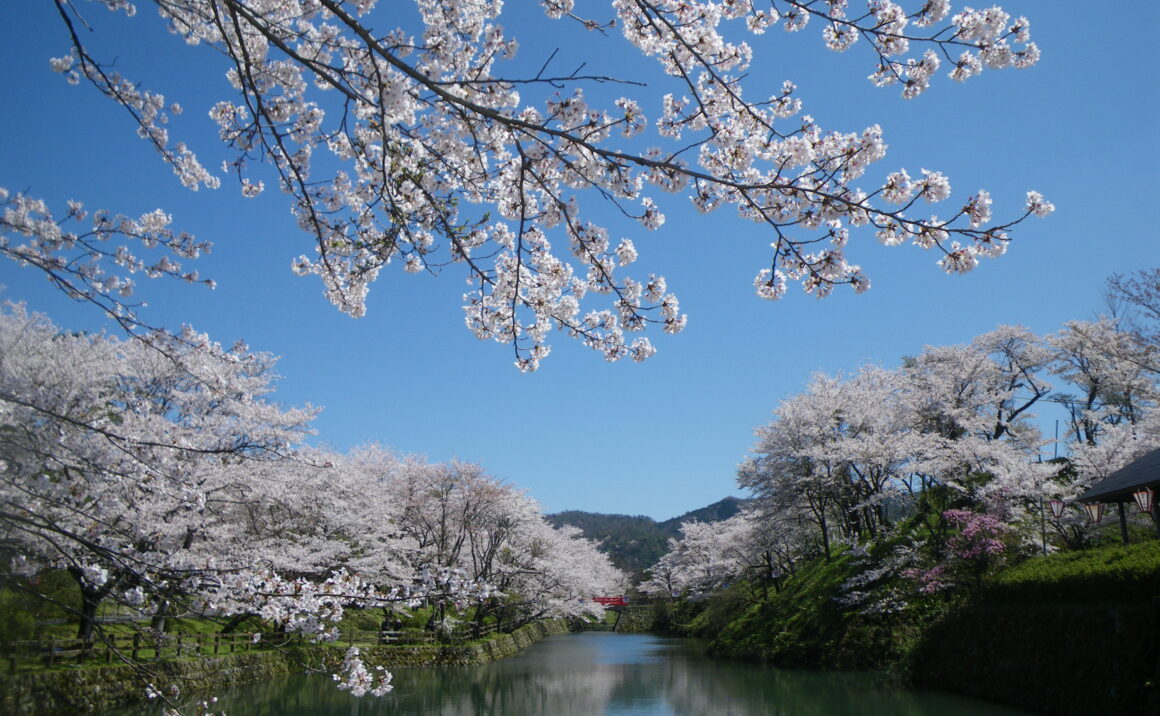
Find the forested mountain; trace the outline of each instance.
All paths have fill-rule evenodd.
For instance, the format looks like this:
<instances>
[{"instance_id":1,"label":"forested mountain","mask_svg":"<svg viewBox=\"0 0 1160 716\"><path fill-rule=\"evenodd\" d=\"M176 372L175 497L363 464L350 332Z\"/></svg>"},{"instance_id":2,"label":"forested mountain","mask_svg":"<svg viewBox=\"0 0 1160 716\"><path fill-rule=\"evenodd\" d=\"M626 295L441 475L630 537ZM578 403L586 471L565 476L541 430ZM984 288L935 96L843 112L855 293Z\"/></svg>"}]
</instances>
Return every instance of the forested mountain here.
<instances>
[{"instance_id":1,"label":"forested mountain","mask_svg":"<svg viewBox=\"0 0 1160 716\"><path fill-rule=\"evenodd\" d=\"M746 501L735 497L728 497L702 508L688 512L658 524L672 536L677 536L680 524L693 520L704 522L710 522L723 521L737 514Z\"/></svg>"},{"instance_id":2,"label":"forested mountain","mask_svg":"<svg viewBox=\"0 0 1160 716\"><path fill-rule=\"evenodd\" d=\"M614 565L629 572L639 572L655 564L667 550L668 538L679 536L679 528L682 523L692 520L711 522L727 519L737 513L744 501L734 497L727 497L717 502L661 522L641 515L606 514L573 510L547 515L547 520L556 527L566 524L581 528L584 537L600 541L602 551L609 555Z\"/></svg>"}]
</instances>

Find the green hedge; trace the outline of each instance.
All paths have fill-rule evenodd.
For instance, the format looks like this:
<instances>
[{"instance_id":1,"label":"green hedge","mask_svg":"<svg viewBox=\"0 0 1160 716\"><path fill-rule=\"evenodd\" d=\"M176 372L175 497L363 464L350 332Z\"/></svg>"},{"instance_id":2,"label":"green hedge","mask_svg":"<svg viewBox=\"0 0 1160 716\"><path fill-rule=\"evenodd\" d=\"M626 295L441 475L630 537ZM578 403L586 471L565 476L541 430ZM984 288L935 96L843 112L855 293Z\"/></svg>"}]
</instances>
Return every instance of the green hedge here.
<instances>
[{"instance_id":1,"label":"green hedge","mask_svg":"<svg viewBox=\"0 0 1160 716\"><path fill-rule=\"evenodd\" d=\"M1009 602L1028 602L1032 603L1085 601L1146 601L1160 594L1160 539L1137 544L1058 553L1043 558L1029 559L996 575L990 589L996 598Z\"/></svg>"},{"instance_id":2,"label":"green hedge","mask_svg":"<svg viewBox=\"0 0 1160 716\"><path fill-rule=\"evenodd\" d=\"M992 597L959 612L927 632L922 644L912 654L911 678L917 683L1023 707L1042 713L1081 716L1096 714L1160 714L1157 636L1160 630L1156 607L1150 603L1039 605L1027 603L1005 604Z\"/></svg>"},{"instance_id":3,"label":"green hedge","mask_svg":"<svg viewBox=\"0 0 1160 716\"><path fill-rule=\"evenodd\" d=\"M975 601L929 630L911 658L911 675L919 683L1004 702L1051 714L1160 714L1160 541L1035 557L1003 571Z\"/></svg>"}]
</instances>

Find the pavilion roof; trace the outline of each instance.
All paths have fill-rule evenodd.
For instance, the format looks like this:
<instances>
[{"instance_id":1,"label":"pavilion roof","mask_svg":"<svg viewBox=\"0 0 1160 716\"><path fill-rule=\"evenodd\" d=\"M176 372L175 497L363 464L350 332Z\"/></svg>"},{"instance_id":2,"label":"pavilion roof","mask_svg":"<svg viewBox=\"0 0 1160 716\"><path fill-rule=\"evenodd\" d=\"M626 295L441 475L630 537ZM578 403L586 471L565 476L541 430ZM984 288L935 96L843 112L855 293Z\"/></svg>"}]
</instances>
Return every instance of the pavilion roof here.
<instances>
[{"instance_id":1,"label":"pavilion roof","mask_svg":"<svg viewBox=\"0 0 1160 716\"><path fill-rule=\"evenodd\" d=\"M1149 452L1097 483L1076 499L1082 502L1110 502L1131 501L1133 493L1145 487L1160 488L1160 448Z\"/></svg>"}]
</instances>

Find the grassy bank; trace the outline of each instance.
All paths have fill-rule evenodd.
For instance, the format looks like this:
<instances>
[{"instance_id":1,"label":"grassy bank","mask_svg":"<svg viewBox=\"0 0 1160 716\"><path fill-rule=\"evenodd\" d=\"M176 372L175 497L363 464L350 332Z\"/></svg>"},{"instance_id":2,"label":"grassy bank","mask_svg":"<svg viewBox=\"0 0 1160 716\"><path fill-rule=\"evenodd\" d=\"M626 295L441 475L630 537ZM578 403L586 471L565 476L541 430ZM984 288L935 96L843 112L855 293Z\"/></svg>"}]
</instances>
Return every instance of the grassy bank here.
<instances>
[{"instance_id":1,"label":"grassy bank","mask_svg":"<svg viewBox=\"0 0 1160 716\"><path fill-rule=\"evenodd\" d=\"M867 569L866 562L847 553L804 565L777 590L762 591L738 584L700 603L672 603L662 619L670 631L708 638L716 655L757 660L788 667L854 668L884 670L919 684L951 690L1054 714L1159 713L1160 653L1160 541L1150 541L1126 547L1112 547L1033 558L998 572L975 588L925 594L898 578L885 578L855 591Z\"/></svg>"},{"instance_id":2,"label":"grassy bank","mask_svg":"<svg viewBox=\"0 0 1160 716\"><path fill-rule=\"evenodd\" d=\"M236 685L309 672L333 673L342 661L346 646L322 644L236 654L211 658L192 658L144 664L48 670L0 677L0 713L18 715L99 713L144 700L146 682L164 694L175 686L184 694L211 693ZM380 665L389 669L481 664L513 656L542 638L568 631L564 620L548 620L527 625L509 634L494 634L485 639L460 645L360 646L362 659L371 667Z\"/></svg>"}]
</instances>

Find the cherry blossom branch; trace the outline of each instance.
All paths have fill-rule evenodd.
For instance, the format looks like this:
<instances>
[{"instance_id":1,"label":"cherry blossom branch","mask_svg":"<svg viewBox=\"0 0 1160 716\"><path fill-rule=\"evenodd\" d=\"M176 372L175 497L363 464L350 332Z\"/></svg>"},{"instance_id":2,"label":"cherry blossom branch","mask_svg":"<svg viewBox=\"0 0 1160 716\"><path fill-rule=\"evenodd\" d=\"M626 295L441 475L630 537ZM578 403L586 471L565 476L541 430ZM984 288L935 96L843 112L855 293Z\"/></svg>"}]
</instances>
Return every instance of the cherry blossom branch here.
<instances>
[{"instance_id":1,"label":"cherry blossom branch","mask_svg":"<svg viewBox=\"0 0 1160 716\"><path fill-rule=\"evenodd\" d=\"M395 257L409 273L461 262L474 289L463 298L468 327L480 338L511 344L520 370L534 370L548 351L547 330L560 329L611 359L645 359L655 351L643 336L629 345L625 335L652 322L675 334L686 324L673 293L643 290L624 268L637 257L634 244L611 250L605 229L585 222L578 200L592 193L651 231L663 225L665 217L645 186L672 192L693 187L692 203L702 212L732 205L741 218L769 226L774 254L753 283L759 296L779 299L792 279L820 298L842 283L866 291L870 281L846 256L851 230L863 227L888 246L908 242L940 252L943 270L961 273L1006 250L1009 229L1029 216L1050 214L1051 204L1032 191L1022 217L993 223L987 192L974 194L950 219L913 218L911 209L950 198L950 180L934 171L914 181L903 170L864 190L855 184L886 153L881 128L872 125L859 133L824 132L809 116L787 123L802 110L791 82L769 98L748 99L743 92L757 83L749 71L755 47L726 33L734 23L755 36L783 19L786 31L800 31L813 18L823 20L823 42L842 52L861 37L877 55L876 84L901 83L906 98L926 90L942 61L963 50L950 76L959 82L990 68L1029 66L1039 57L1026 22L995 8L952 15L947 0L929 0L909 14L891 0L875 0L858 17L847 17L847 2L780 0L761 10L749 0L718 3L636 0L614 3L614 23L577 17L570 0L547 0L541 4L551 19L569 18L601 33L615 24L643 55L654 57L689 97L664 97L655 133L675 146L638 150L611 137L633 138L647 129L637 98L621 97L608 112L589 105L580 87L586 83L636 84L599 73L548 74L556 53L526 75L496 69L513 58L517 45L495 24L501 5L491 0L471 0L453 9L438 0L420 0L421 39L400 28L384 32L370 29L374 1L320 0L309 8L260 6L251 0L154 0L162 13L189 42L211 45L233 61L228 77L242 103L218 102L213 111L247 197L262 190L242 169L256 155L274 165L301 227L315 238L316 255L295 260L295 273L319 275L330 300L350 315L362 315L369 286ZM118 78L102 75L73 30L74 58L59 69L78 67L104 94L129 107L142 127L152 121L135 95L110 91ZM561 89L541 110L523 105L517 87ZM311 157L324 148L342 166L328 178L316 178ZM552 229L564 234L572 253L557 252L548 241ZM311 90L336 90L337 102L314 101ZM581 314L581 302L596 300L611 306ZM340 119L327 125L327 110L338 106ZM661 287L664 278L650 275L648 286Z\"/></svg>"}]
</instances>

